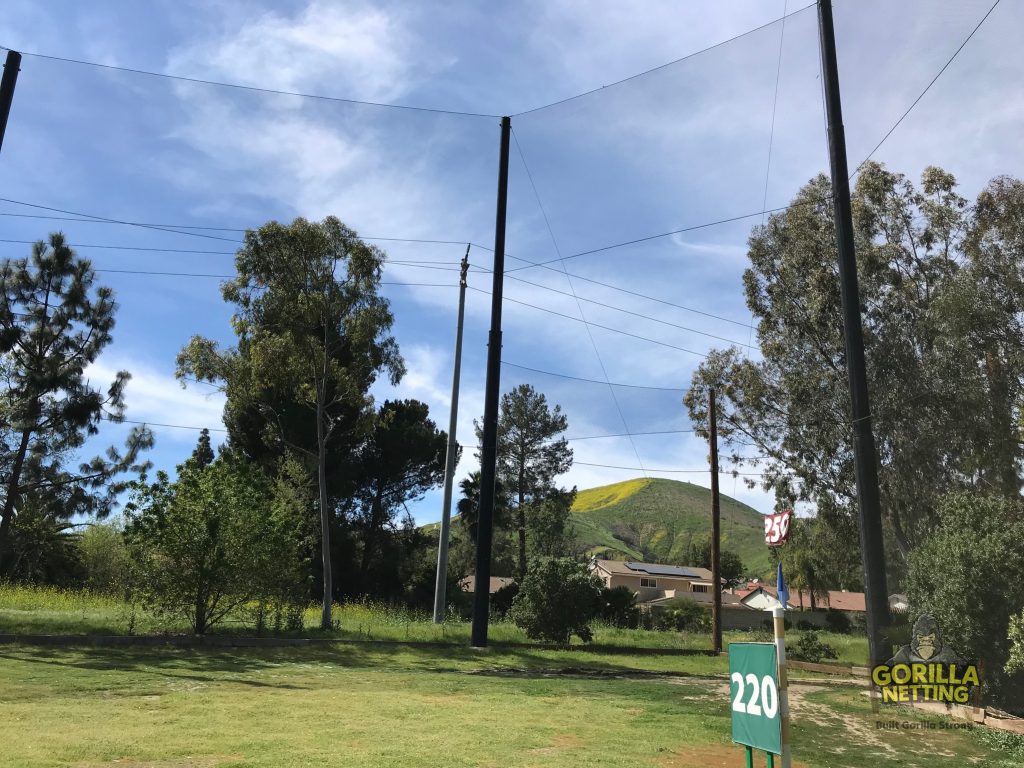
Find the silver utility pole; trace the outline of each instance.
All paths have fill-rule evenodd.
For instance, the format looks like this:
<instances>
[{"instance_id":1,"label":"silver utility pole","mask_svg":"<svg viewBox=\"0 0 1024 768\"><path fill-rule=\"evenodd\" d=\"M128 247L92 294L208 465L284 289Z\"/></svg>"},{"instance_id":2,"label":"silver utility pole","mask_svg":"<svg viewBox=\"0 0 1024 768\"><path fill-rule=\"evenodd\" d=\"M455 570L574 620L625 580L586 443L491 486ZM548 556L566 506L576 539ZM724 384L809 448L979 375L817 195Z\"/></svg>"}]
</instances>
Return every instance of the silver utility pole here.
<instances>
[{"instance_id":1,"label":"silver utility pole","mask_svg":"<svg viewBox=\"0 0 1024 768\"><path fill-rule=\"evenodd\" d=\"M438 624L443 623L445 617L451 504L458 446L456 439L464 314L465 297L467 282L469 244L461 264L460 289L451 402L447 449L442 521L440 530L434 605L434 623Z\"/></svg>"}]
</instances>

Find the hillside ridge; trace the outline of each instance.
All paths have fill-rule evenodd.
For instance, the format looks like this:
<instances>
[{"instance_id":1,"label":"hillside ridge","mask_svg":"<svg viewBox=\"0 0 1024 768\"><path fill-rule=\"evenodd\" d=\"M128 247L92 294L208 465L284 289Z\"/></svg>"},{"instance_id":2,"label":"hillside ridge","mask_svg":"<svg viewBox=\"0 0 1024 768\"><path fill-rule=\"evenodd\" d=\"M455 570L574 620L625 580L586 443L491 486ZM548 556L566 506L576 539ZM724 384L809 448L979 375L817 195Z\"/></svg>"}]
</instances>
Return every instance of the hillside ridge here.
<instances>
[{"instance_id":1,"label":"hillside ridge","mask_svg":"<svg viewBox=\"0 0 1024 768\"><path fill-rule=\"evenodd\" d=\"M580 491L571 510L578 543L593 555L619 559L654 561L682 565L692 542L710 536L710 489L692 483L658 478L636 478ZM722 547L740 555L748 575L768 575L770 560L763 538L763 516L755 509L723 493L720 498Z\"/></svg>"}]
</instances>

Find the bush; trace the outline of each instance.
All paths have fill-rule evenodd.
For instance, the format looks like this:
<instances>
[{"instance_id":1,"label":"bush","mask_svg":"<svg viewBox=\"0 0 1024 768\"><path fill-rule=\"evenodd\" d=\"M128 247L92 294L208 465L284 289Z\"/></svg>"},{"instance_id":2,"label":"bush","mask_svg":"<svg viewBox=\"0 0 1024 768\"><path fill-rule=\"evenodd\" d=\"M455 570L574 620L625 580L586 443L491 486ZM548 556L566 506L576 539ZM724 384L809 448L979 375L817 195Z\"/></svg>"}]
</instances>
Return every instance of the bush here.
<instances>
[{"instance_id":1,"label":"bush","mask_svg":"<svg viewBox=\"0 0 1024 768\"><path fill-rule=\"evenodd\" d=\"M884 639L894 648L900 648L911 643L912 637L912 624L909 613L892 613L890 616L890 624L885 628Z\"/></svg>"},{"instance_id":2,"label":"bush","mask_svg":"<svg viewBox=\"0 0 1024 768\"><path fill-rule=\"evenodd\" d=\"M789 656L795 660L817 663L824 658L831 659L838 659L838 653L832 646L822 641L817 630L807 630L789 651Z\"/></svg>"},{"instance_id":3,"label":"bush","mask_svg":"<svg viewBox=\"0 0 1024 768\"><path fill-rule=\"evenodd\" d=\"M79 547L81 558L85 571L85 584L92 591L107 594L124 596L128 589L128 575L129 565L128 554L121 528L116 522L98 523L87 526L79 541Z\"/></svg>"},{"instance_id":4,"label":"bush","mask_svg":"<svg viewBox=\"0 0 1024 768\"><path fill-rule=\"evenodd\" d=\"M751 631L751 642L767 643L774 642L774 632L763 628L759 628Z\"/></svg>"},{"instance_id":5,"label":"bush","mask_svg":"<svg viewBox=\"0 0 1024 768\"><path fill-rule=\"evenodd\" d=\"M826 611L825 620L827 629L831 632L839 634L847 634L852 630L852 625L849 617L845 612L830 608Z\"/></svg>"},{"instance_id":6,"label":"bush","mask_svg":"<svg viewBox=\"0 0 1024 768\"><path fill-rule=\"evenodd\" d=\"M1024 611L1024 593L1014 587L1024 581L1024 506L1019 501L960 493L946 496L940 504L938 524L910 556L908 563L907 596L918 613L935 617L942 634L942 639L964 658L984 663L986 696L996 705L1014 711L1024 711L1024 679L1008 674L1005 668L1011 656L1010 619Z\"/></svg>"},{"instance_id":7,"label":"bush","mask_svg":"<svg viewBox=\"0 0 1024 768\"><path fill-rule=\"evenodd\" d=\"M467 621L471 619L472 615L474 595L463 590L457 580L449 579L446 596L446 621Z\"/></svg>"},{"instance_id":8,"label":"bush","mask_svg":"<svg viewBox=\"0 0 1024 768\"><path fill-rule=\"evenodd\" d=\"M816 625L809 621L804 619L802 619L797 621L796 628L801 631L812 630L818 629Z\"/></svg>"},{"instance_id":9,"label":"bush","mask_svg":"<svg viewBox=\"0 0 1024 768\"><path fill-rule=\"evenodd\" d=\"M1024 672L1024 611L1019 615L1014 617L1010 620L1009 635L1009 639L1011 643L1010 654L1005 669L1008 674L1014 674L1020 672Z\"/></svg>"},{"instance_id":10,"label":"bush","mask_svg":"<svg viewBox=\"0 0 1024 768\"><path fill-rule=\"evenodd\" d=\"M196 634L203 634L230 614L249 607L258 631L269 625L295 629L302 617L293 598L302 593L301 522L291 517L292 505L276 503L273 485L263 473L234 454L225 452L205 468L190 460L179 468L178 481L172 484L163 472L153 486L140 481L127 508L127 540L133 563L133 580L140 598L159 615L187 620Z\"/></svg>"},{"instance_id":11,"label":"bush","mask_svg":"<svg viewBox=\"0 0 1024 768\"><path fill-rule=\"evenodd\" d=\"M81 584L82 572L78 542L79 535L74 532L74 526L38 499L28 496L23 498L10 530L8 556L3 577L17 583L68 587Z\"/></svg>"},{"instance_id":12,"label":"bush","mask_svg":"<svg viewBox=\"0 0 1024 768\"><path fill-rule=\"evenodd\" d=\"M602 580L590 574L586 566L570 558L535 558L530 567L513 602L509 616L531 639L542 640L565 645L569 643L572 635L576 635L585 642L592 641L592 632L588 624L600 613Z\"/></svg>"},{"instance_id":13,"label":"bush","mask_svg":"<svg viewBox=\"0 0 1024 768\"><path fill-rule=\"evenodd\" d=\"M656 628L660 630L677 631L706 631L710 628L711 622L710 611L694 601L684 600L676 605L661 610L657 615L655 621Z\"/></svg>"},{"instance_id":14,"label":"bush","mask_svg":"<svg viewBox=\"0 0 1024 768\"><path fill-rule=\"evenodd\" d=\"M600 618L609 625L620 628L638 628L640 617L640 610L635 604L635 594L629 587L620 586L612 588L604 588L601 592L601 607Z\"/></svg>"},{"instance_id":15,"label":"bush","mask_svg":"<svg viewBox=\"0 0 1024 768\"><path fill-rule=\"evenodd\" d=\"M514 600L520 589L518 583L511 582L496 591L490 598L490 611L497 621L504 621L512 607Z\"/></svg>"}]
</instances>

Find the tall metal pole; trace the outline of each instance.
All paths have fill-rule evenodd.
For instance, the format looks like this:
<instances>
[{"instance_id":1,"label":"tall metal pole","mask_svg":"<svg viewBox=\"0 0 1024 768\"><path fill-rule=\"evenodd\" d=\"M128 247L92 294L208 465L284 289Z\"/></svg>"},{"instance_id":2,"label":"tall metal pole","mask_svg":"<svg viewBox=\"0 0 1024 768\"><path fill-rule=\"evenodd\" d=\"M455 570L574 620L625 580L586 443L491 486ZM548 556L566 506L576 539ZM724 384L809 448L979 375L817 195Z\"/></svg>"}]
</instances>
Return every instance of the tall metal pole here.
<instances>
[{"instance_id":1,"label":"tall metal pole","mask_svg":"<svg viewBox=\"0 0 1024 768\"><path fill-rule=\"evenodd\" d=\"M434 623L443 623L446 609L446 597L451 504L458 446L456 438L464 317L465 297L467 284L468 260L470 245L467 245L466 253L461 263L460 288L451 401L446 462L445 480L435 588L434 611Z\"/></svg>"},{"instance_id":2,"label":"tall metal pole","mask_svg":"<svg viewBox=\"0 0 1024 768\"><path fill-rule=\"evenodd\" d=\"M501 131L492 292L491 327L489 332L481 456L480 508L478 514L474 601L471 637L471 647L486 647L489 615L489 592L492 546L492 529L496 473L496 451L500 382L501 346L502 333L501 324L510 136L511 128L510 117L504 116L501 122Z\"/></svg>"},{"instance_id":3,"label":"tall metal pole","mask_svg":"<svg viewBox=\"0 0 1024 768\"><path fill-rule=\"evenodd\" d=\"M9 49L6 59L2 79L0 83L0 149L2 145L11 108L14 93L21 62L21 54Z\"/></svg>"},{"instance_id":4,"label":"tall metal pole","mask_svg":"<svg viewBox=\"0 0 1024 768\"><path fill-rule=\"evenodd\" d=\"M859 298L845 138L842 116L831 0L818 0L820 50L825 95L841 294L848 375L852 406L855 470L865 588L867 629L871 663L881 663L891 656L891 647L885 647L883 636L889 617L876 452L871 423Z\"/></svg>"},{"instance_id":5,"label":"tall metal pole","mask_svg":"<svg viewBox=\"0 0 1024 768\"><path fill-rule=\"evenodd\" d=\"M712 623L713 649L715 653L721 653L722 649L720 557L720 510L719 471L717 437L717 415L715 390L711 387L709 395L710 447L712 515L711 556L712 588Z\"/></svg>"}]
</instances>

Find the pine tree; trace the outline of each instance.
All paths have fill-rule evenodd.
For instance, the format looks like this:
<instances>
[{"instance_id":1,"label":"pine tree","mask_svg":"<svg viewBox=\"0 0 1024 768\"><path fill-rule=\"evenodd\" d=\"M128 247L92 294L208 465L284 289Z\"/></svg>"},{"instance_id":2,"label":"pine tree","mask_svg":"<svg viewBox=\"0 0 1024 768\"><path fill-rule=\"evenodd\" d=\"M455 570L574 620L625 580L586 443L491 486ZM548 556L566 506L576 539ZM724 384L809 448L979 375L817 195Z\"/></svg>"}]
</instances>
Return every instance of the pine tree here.
<instances>
[{"instance_id":1,"label":"pine tree","mask_svg":"<svg viewBox=\"0 0 1024 768\"><path fill-rule=\"evenodd\" d=\"M550 408L543 393L537 392L530 384L523 384L502 396L499 417L497 444L498 478L509 493L515 508L515 523L519 547L517 570L520 579L525 576L527 569L527 505L543 500L554 488L554 478L571 468L573 454L562 434L568 428L568 422L559 405ZM478 440L483 432L477 424Z\"/></svg>"},{"instance_id":2,"label":"pine tree","mask_svg":"<svg viewBox=\"0 0 1024 768\"><path fill-rule=\"evenodd\" d=\"M200 433L196 448L194 450L191 457L195 465L199 469L203 469L210 465L215 459L215 455L211 445L209 429L203 428Z\"/></svg>"},{"instance_id":3,"label":"pine tree","mask_svg":"<svg viewBox=\"0 0 1024 768\"><path fill-rule=\"evenodd\" d=\"M84 372L111 340L116 306L110 287L93 287L95 273L89 261L77 257L59 232L34 245L31 258L4 261L0 270L0 365L7 384L0 406L0 473L4 478L4 495L0 518L0 574L9 561L16 512L22 500L30 497L33 505L47 508L50 517L66 519L77 513L107 514L125 485L111 480L120 472L142 469L136 463L140 451L152 445L152 433L144 427L132 430L123 454L113 447L71 472L64 467L89 436L97 434L100 420L123 421L124 391L131 374L120 370L105 393L92 387ZM89 492L105 488L105 494Z\"/></svg>"}]
</instances>

